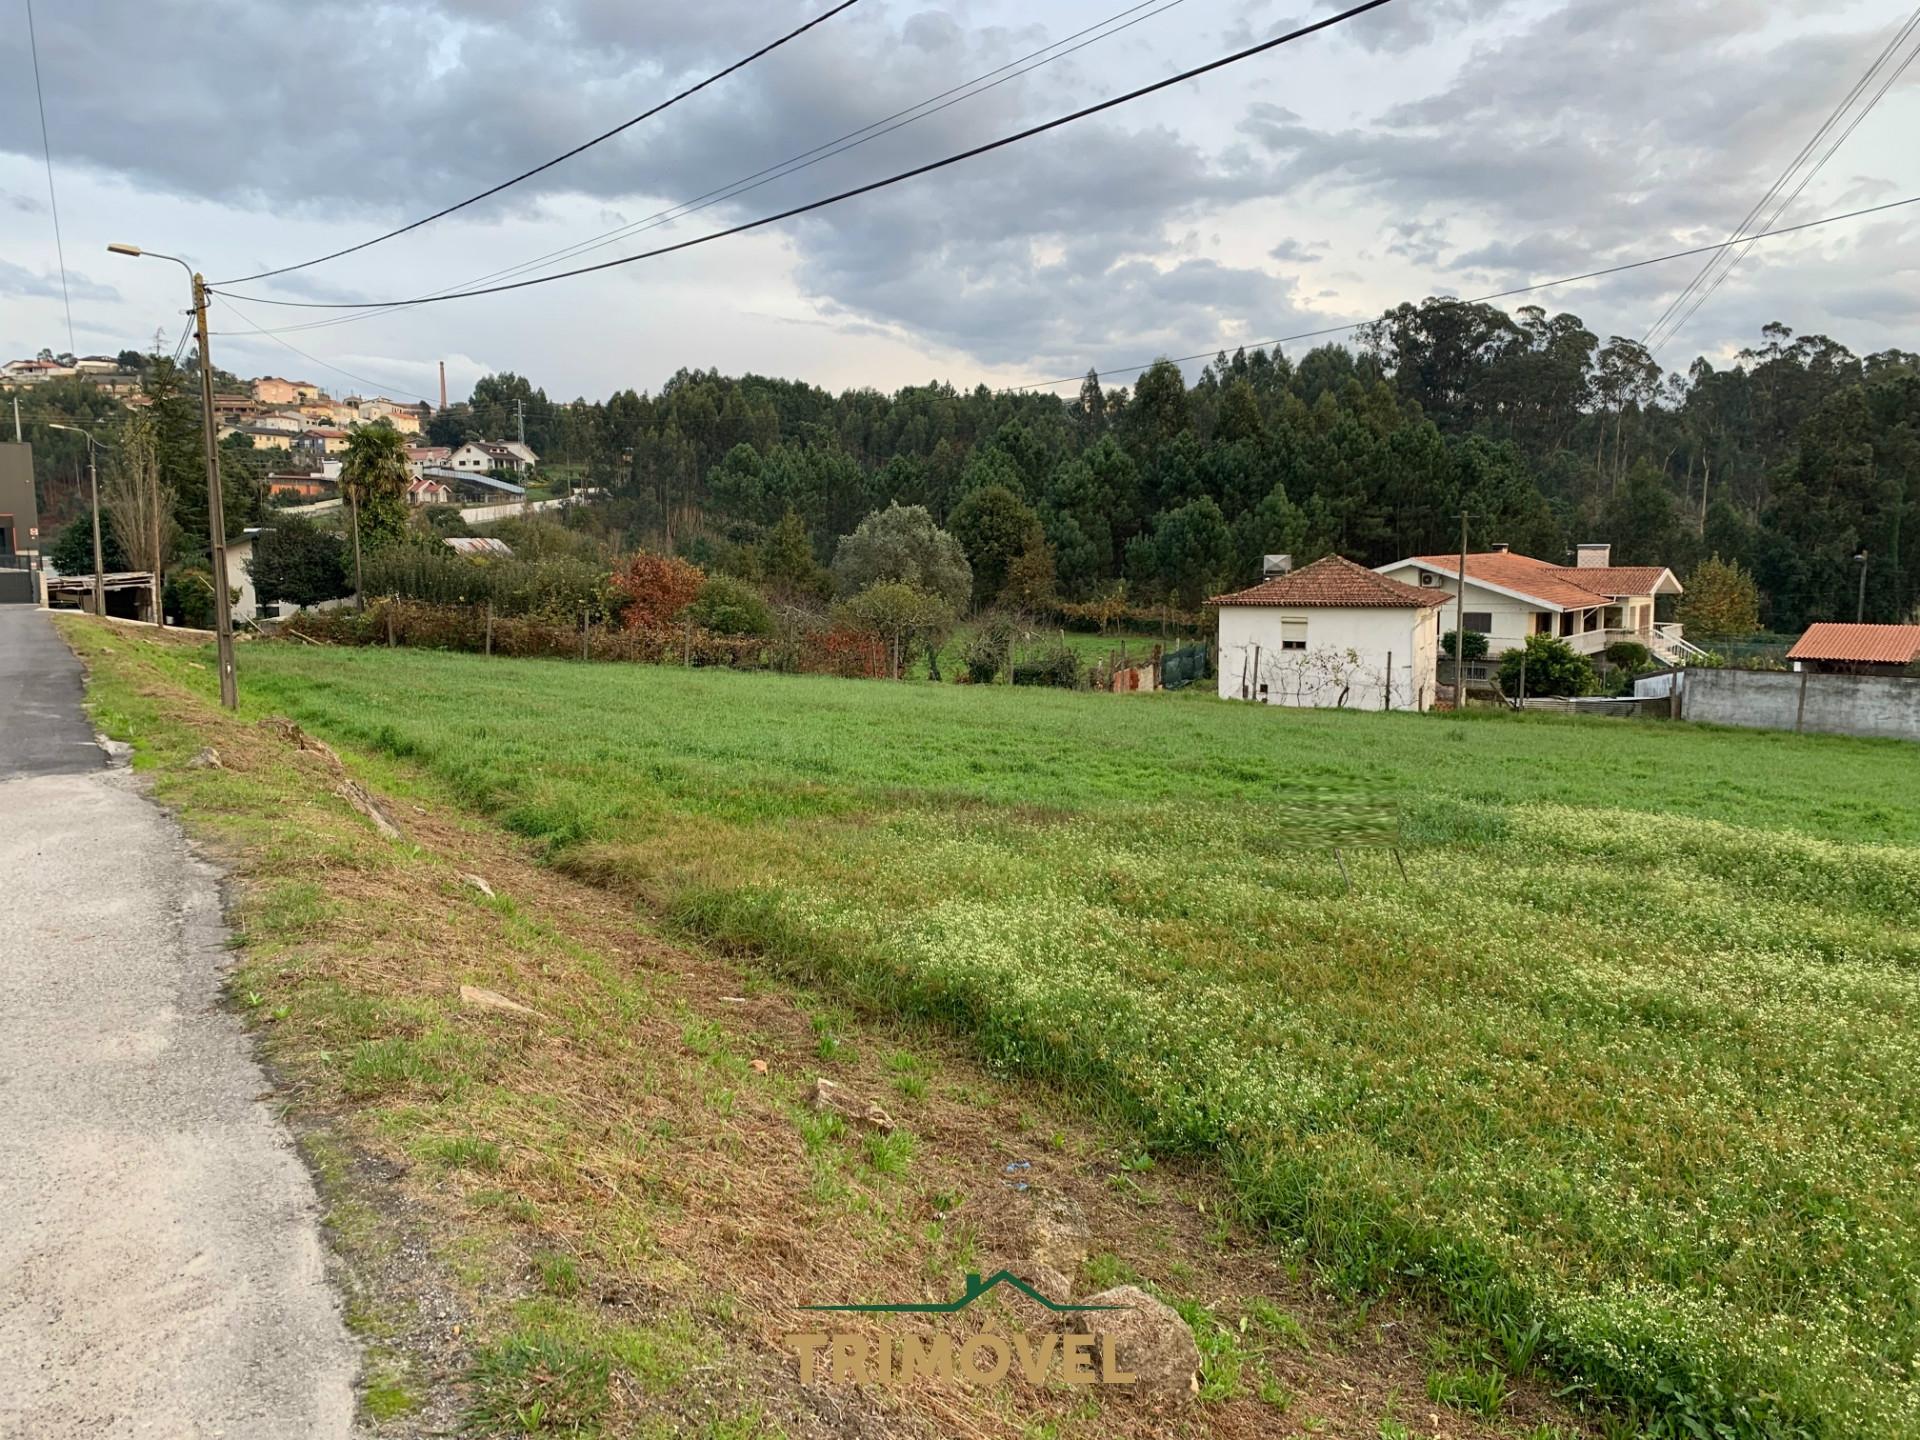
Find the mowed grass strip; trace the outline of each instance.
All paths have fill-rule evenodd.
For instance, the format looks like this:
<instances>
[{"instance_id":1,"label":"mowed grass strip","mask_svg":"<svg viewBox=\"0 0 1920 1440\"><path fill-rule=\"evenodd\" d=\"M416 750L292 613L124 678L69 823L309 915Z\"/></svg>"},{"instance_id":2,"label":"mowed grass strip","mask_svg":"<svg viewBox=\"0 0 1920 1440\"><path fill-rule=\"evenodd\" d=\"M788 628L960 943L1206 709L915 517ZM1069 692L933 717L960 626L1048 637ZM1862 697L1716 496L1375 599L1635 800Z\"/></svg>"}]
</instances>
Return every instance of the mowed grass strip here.
<instances>
[{"instance_id":1,"label":"mowed grass strip","mask_svg":"<svg viewBox=\"0 0 1920 1440\"><path fill-rule=\"evenodd\" d=\"M247 653L249 690L310 728L419 759L470 802L548 844L557 863L644 896L708 936L735 942L875 1005L934 1017L967 1032L997 1065L1058 1077L1132 1116L1161 1148L1217 1154L1247 1206L1354 1289L1412 1276L1496 1335L1512 1335L1677 1434L1919 1435L1920 1048L1911 1041L1920 1004L1920 759L1909 746L1620 722L1274 712L1192 699L1046 694L384 652L253 647ZM1412 848L1405 881L1384 851L1350 855L1352 894L1318 836L1291 833L1302 806L1395 804Z\"/></svg>"}]
</instances>

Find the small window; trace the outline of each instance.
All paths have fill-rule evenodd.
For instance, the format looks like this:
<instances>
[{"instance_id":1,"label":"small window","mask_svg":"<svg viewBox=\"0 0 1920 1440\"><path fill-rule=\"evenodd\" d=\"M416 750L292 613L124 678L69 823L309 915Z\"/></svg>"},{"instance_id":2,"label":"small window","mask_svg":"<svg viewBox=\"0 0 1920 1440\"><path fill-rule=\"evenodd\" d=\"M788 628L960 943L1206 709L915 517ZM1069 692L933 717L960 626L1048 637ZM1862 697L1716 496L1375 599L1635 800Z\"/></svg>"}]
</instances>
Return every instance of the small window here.
<instances>
[{"instance_id":1,"label":"small window","mask_svg":"<svg viewBox=\"0 0 1920 1440\"><path fill-rule=\"evenodd\" d=\"M1307 621L1303 619L1282 619L1281 624L1281 650L1286 651L1304 651L1307 647Z\"/></svg>"},{"instance_id":2,"label":"small window","mask_svg":"<svg viewBox=\"0 0 1920 1440\"><path fill-rule=\"evenodd\" d=\"M1483 635L1490 634L1492 627L1491 612L1464 612L1463 624L1466 631Z\"/></svg>"}]
</instances>

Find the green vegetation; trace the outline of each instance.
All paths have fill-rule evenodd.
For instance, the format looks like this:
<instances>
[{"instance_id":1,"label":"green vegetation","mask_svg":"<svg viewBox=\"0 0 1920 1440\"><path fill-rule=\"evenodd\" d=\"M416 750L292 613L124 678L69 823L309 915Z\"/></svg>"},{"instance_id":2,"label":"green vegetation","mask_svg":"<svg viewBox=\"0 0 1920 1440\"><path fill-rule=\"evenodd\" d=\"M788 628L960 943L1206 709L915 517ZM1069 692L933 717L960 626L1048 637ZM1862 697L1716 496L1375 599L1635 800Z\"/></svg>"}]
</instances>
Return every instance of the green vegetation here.
<instances>
[{"instance_id":1,"label":"green vegetation","mask_svg":"<svg viewBox=\"0 0 1920 1440\"><path fill-rule=\"evenodd\" d=\"M244 665L252 704L425 765L465 801L543 843L561 867L652 900L685 926L878 1009L920 1014L968 1034L993 1066L1054 1077L1133 1120L1153 1148L1215 1155L1251 1213L1357 1293L1405 1276L1430 1288L1496 1344L1638 1406L1648 1425L1752 1436L1920 1434L1920 1311L1910 1278L1920 1266L1920 1057L1910 1039L1919 1002L1920 766L1897 744L1528 716L1419 716L1275 711L1187 700L913 686L393 652L251 647ZM1348 852L1353 893L1306 821L1327 808L1386 800L1401 809L1408 878L1381 852ZM417 1083L453 1062L430 1043L365 1042L349 1064L351 1085ZM1450 1402L1485 1410L1499 1395L1451 1377Z\"/></svg>"}]
</instances>

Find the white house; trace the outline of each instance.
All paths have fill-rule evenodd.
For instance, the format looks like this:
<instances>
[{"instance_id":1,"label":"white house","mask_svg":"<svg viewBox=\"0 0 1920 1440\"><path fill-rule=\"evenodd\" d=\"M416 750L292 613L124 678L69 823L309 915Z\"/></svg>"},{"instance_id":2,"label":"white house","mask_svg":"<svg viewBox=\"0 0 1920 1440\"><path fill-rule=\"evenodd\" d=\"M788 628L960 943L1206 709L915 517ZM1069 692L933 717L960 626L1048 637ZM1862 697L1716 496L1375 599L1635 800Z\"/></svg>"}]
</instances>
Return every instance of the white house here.
<instances>
[{"instance_id":1,"label":"white house","mask_svg":"<svg viewBox=\"0 0 1920 1440\"><path fill-rule=\"evenodd\" d=\"M530 448L517 442L470 441L454 450L448 464L451 468L465 473L482 474L497 470L515 474L530 472L537 464L537 457Z\"/></svg>"},{"instance_id":2,"label":"white house","mask_svg":"<svg viewBox=\"0 0 1920 1440\"><path fill-rule=\"evenodd\" d=\"M1571 567L1512 553L1506 546L1467 554L1463 629L1487 636L1489 660L1523 644L1533 633L1558 636L1579 653L1593 655L1620 641L1638 642L1663 661L1678 664L1703 652L1684 640L1681 625L1655 621L1656 597L1684 593L1672 570L1662 566L1612 566L1609 544L1581 544ZM1460 555L1415 556L1377 568L1380 574L1452 601L1460 587ZM1454 629L1454 609L1448 608L1441 630Z\"/></svg>"},{"instance_id":3,"label":"white house","mask_svg":"<svg viewBox=\"0 0 1920 1440\"><path fill-rule=\"evenodd\" d=\"M1435 697L1440 608L1446 603L1444 593L1398 582L1334 555L1295 572L1272 574L1255 587L1209 600L1218 610L1219 696L1288 706L1427 710Z\"/></svg>"}]
</instances>

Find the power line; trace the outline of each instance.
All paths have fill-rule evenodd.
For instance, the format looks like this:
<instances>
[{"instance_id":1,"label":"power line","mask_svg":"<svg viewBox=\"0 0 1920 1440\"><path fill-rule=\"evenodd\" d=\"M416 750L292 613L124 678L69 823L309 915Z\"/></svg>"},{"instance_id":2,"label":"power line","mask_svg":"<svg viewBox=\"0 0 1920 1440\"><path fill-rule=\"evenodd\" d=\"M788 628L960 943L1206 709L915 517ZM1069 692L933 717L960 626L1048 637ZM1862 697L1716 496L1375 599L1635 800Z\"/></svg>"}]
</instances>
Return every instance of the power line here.
<instances>
[{"instance_id":1,"label":"power line","mask_svg":"<svg viewBox=\"0 0 1920 1440\"><path fill-rule=\"evenodd\" d=\"M233 305L232 297L223 297L239 319L257 334L273 340L296 355L316 365L353 380L378 392L394 390L401 394L414 394L416 398L431 406L432 399L406 387L392 387L353 373L299 349L279 336L254 324L250 318Z\"/></svg>"},{"instance_id":2,"label":"power line","mask_svg":"<svg viewBox=\"0 0 1920 1440\"><path fill-rule=\"evenodd\" d=\"M488 189L386 233L308 261L218 282L222 284L243 283L310 267L351 254L419 228L505 190L614 137L747 66L859 2L855 0L841 0L829 10L717 72L605 132L569 150Z\"/></svg>"},{"instance_id":3,"label":"power line","mask_svg":"<svg viewBox=\"0 0 1920 1440\"><path fill-rule=\"evenodd\" d=\"M1798 232L1920 203L1920 195L1702 246L1687 249L1462 300L1461 304L1480 304L1608 276L1684 258L1726 250L1731 247ZM1372 322L1368 319L1251 343L1254 349L1268 348L1302 340L1320 338L1352 331ZM1016 392L1082 382L1089 376L1082 374L1010 387ZM1091 372L1095 379L1142 371L1161 361L1155 361ZM1161 357L1175 364L1211 359L1225 348L1223 344L1208 351L1180 357ZM1237 342L1237 349L1249 348L1246 342Z\"/></svg>"},{"instance_id":4,"label":"power line","mask_svg":"<svg viewBox=\"0 0 1920 1440\"><path fill-rule=\"evenodd\" d=\"M1804 174L1791 194L1782 199L1780 194L1801 166L1808 160L1920 24L1919 7L1894 35L1763 195L1728 236L1729 241L1739 239L1749 227L1765 228L1776 225L1812 180L1854 132L1913 61L1913 53L1897 66L1846 128ZM1746 254L1744 248L1737 253L1716 252L1671 302L1642 337L1642 345L1654 351L1671 341L1732 274ZM1723 257L1729 263L1719 269Z\"/></svg>"},{"instance_id":5,"label":"power line","mask_svg":"<svg viewBox=\"0 0 1920 1440\"><path fill-rule=\"evenodd\" d=\"M661 227L842 154L1071 55L1184 4L1186 0L1142 0L1128 8L963 83L790 158L631 223L516 264L428 293L433 297L541 268L548 262L598 250L632 234ZM399 305L277 329L268 333L287 333L345 325L408 308L420 301L409 301Z\"/></svg>"},{"instance_id":6,"label":"power line","mask_svg":"<svg viewBox=\"0 0 1920 1440\"><path fill-rule=\"evenodd\" d=\"M948 167L1015 144L1248 59L1335 26L1386 5L1392 0L1365 0L1361 4L1244 49L992 141L853 188L738 225L637 254L532 279L405 300L349 303L275 300L256 296L238 297L246 301L288 308L328 309L376 309L460 299L521 289L615 268L703 245L832 206Z\"/></svg>"},{"instance_id":7,"label":"power line","mask_svg":"<svg viewBox=\"0 0 1920 1440\"><path fill-rule=\"evenodd\" d=\"M31 0L27 0L26 9L37 104L42 134L51 214L61 279L63 304L69 336L70 353L78 354L72 317L68 284L56 197L49 133L45 114L44 97L37 51L37 37Z\"/></svg>"}]
</instances>

